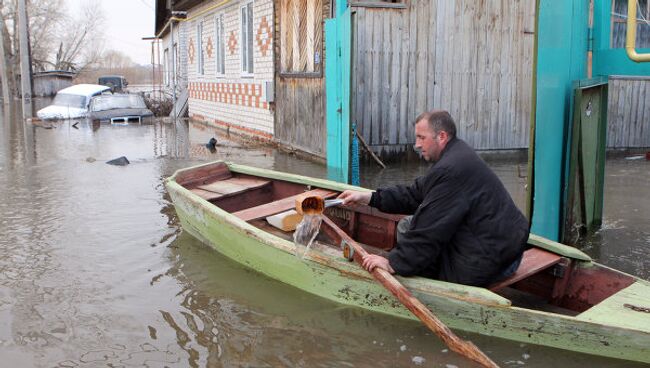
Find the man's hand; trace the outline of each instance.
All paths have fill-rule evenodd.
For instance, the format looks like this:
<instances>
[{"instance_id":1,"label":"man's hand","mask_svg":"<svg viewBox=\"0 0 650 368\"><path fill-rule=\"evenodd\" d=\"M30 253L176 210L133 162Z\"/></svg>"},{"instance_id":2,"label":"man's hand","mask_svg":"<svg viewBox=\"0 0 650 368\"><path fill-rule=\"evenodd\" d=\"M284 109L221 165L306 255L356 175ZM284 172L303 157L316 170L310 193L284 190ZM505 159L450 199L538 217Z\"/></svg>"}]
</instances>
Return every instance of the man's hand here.
<instances>
[{"instance_id":1,"label":"man's hand","mask_svg":"<svg viewBox=\"0 0 650 368\"><path fill-rule=\"evenodd\" d=\"M343 200L343 205L356 204L362 204L367 205L369 203L373 192L365 192L350 190L346 190L336 198Z\"/></svg>"},{"instance_id":2,"label":"man's hand","mask_svg":"<svg viewBox=\"0 0 650 368\"><path fill-rule=\"evenodd\" d=\"M396 273L390 265L388 259L382 256L369 254L363 260L362 264L363 268L367 270L368 272L372 272L377 267L385 270L392 274Z\"/></svg>"}]
</instances>

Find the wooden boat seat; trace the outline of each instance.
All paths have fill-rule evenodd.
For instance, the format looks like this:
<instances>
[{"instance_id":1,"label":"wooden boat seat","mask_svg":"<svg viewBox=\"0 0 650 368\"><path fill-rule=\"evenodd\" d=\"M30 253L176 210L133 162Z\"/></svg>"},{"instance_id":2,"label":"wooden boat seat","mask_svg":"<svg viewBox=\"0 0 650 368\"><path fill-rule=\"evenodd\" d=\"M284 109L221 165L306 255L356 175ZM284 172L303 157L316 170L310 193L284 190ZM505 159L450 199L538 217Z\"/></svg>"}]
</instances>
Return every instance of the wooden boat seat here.
<instances>
[{"instance_id":1,"label":"wooden boat seat","mask_svg":"<svg viewBox=\"0 0 650 368\"><path fill-rule=\"evenodd\" d=\"M280 213L295 208L295 201L297 196L307 193L311 195L320 196L324 198L331 198L339 194L338 192L322 189L317 189L302 193L301 193L272 202L246 209L234 213L232 214L246 221L251 221Z\"/></svg>"},{"instance_id":2,"label":"wooden boat seat","mask_svg":"<svg viewBox=\"0 0 650 368\"><path fill-rule=\"evenodd\" d=\"M562 257L558 255L539 248L532 248L525 251L520 266L514 274L508 278L494 284L489 287L490 291L495 291L513 284L552 266L560 262Z\"/></svg>"},{"instance_id":3,"label":"wooden boat seat","mask_svg":"<svg viewBox=\"0 0 650 368\"><path fill-rule=\"evenodd\" d=\"M208 184L200 185L195 188L191 189L192 192L209 201L226 196L230 196L266 186L266 185L270 185L271 181L257 178L241 177L231 177L226 179L213 182Z\"/></svg>"}]
</instances>

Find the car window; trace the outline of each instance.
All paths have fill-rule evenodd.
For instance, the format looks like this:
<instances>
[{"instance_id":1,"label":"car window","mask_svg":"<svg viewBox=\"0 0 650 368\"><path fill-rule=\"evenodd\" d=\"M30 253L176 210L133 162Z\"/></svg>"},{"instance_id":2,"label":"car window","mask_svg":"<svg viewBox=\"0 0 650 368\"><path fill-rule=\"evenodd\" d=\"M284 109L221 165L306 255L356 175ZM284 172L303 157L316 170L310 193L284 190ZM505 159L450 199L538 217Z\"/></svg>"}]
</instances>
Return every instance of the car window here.
<instances>
[{"instance_id":1,"label":"car window","mask_svg":"<svg viewBox=\"0 0 650 368\"><path fill-rule=\"evenodd\" d=\"M145 109L146 107L145 103L141 96L137 95L101 95L93 98L91 105L91 111L102 111L114 109L121 109L130 108Z\"/></svg>"},{"instance_id":2,"label":"car window","mask_svg":"<svg viewBox=\"0 0 650 368\"><path fill-rule=\"evenodd\" d=\"M99 79L99 83L103 85L119 86L123 86L122 79L123 78L113 77L110 77L106 78L101 78Z\"/></svg>"},{"instance_id":3,"label":"car window","mask_svg":"<svg viewBox=\"0 0 650 368\"><path fill-rule=\"evenodd\" d=\"M52 103L52 105L58 106L62 106L74 108L86 108L86 96L61 93L57 93Z\"/></svg>"}]
</instances>

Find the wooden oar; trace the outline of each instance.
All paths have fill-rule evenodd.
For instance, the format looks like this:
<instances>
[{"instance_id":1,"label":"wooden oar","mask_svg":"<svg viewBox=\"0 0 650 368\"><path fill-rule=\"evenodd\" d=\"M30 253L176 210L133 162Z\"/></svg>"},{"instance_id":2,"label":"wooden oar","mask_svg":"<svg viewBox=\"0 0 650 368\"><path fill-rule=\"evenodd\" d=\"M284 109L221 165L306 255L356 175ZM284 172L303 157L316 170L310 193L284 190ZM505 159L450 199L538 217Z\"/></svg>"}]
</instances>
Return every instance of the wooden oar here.
<instances>
[{"instance_id":1,"label":"wooden oar","mask_svg":"<svg viewBox=\"0 0 650 368\"><path fill-rule=\"evenodd\" d=\"M485 367L498 367L498 365L494 362L475 345L471 342L462 340L457 336L441 321L420 301L416 298L392 275L388 271L376 267L370 274L394 295L398 298L398 300L416 316L446 344L451 350L472 360L480 364ZM357 243L326 216L322 215L322 220L326 225L336 232L337 235L351 247L353 248L353 259L360 265L362 265L363 259L368 254L366 250Z\"/></svg>"}]
</instances>

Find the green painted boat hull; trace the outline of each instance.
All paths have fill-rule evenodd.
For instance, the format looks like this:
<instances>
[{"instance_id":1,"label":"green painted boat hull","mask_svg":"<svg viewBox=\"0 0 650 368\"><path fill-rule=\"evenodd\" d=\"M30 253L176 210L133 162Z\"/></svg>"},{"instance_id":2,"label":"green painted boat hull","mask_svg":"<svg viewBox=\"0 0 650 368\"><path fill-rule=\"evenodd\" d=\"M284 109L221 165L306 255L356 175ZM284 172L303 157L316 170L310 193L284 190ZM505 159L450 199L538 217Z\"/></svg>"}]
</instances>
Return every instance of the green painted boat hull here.
<instances>
[{"instance_id":1,"label":"green painted boat hull","mask_svg":"<svg viewBox=\"0 0 650 368\"><path fill-rule=\"evenodd\" d=\"M177 183L175 179L178 173L194 168L180 170L165 181L183 229L226 256L267 276L305 291L339 303L406 318L417 319L367 273L341 256L334 256L314 250L310 251L304 259L295 256L293 243L261 230L205 201ZM646 314L648 321L640 324L640 329L593 321L584 318L561 315L511 306L510 301L486 289L449 283L416 277L399 279L417 297L451 328L507 339L614 358L650 363L650 329L642 327L650 326L650 314ZM340 183L231 164L227 164L231 171L340 191L354 187ZM650 292L650 283L637 279L633 286ZM591 261L582 260L588 268ZM583 254L577 258L589 258Z\"/></svg>"}]
</instances>

